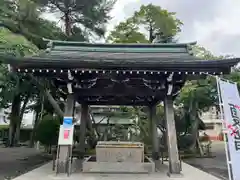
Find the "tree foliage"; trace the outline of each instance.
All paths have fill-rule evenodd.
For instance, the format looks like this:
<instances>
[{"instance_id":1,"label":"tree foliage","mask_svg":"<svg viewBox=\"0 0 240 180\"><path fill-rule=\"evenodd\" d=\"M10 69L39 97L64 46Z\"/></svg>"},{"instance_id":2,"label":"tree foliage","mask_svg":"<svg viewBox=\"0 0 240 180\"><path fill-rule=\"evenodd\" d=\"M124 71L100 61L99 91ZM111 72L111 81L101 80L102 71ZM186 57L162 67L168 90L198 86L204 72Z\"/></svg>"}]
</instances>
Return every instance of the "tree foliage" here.
<instances>
[{"instance_id":1,"label":"tree foliage","mask_svg":"<svg viewBox=\"0 0 240 180\"><path fill-rule=\"evenodd\" d=\"M149 32L148 36L149 38L149 42L152 42L154 39L154 35L157 34L161 34L161 37L164 42L168 42L182 30L180 28L183 23L178 19L175 16L176 13L172 12L169 12L159 6L156 6L152 4L147 4L149 5L143 5L141 6L139 11L135 12L133 18L137 21L139 25L141 25Z\"/></svg>"},{"instance_id":2,"label":"tree foliage","mask_svg":"<svg viewBox=\"0 0 240 180\"><path fill-rule=\"evenodd\" d=\"M82 40L88 40L92 35L96 35L102 37L103 37L106 30L105 25L110 18L109 13L113 6L116 0L77 0L73 1L69 0L70 1L62 0L55 1L49 0L33 0L44 8L41 9L48 12L57 13L55 12L62 14L61 20L63 20L65 27L66 34L69 35L71 34L70 39L75 40L71 36L77 36L82 38Z\"/></svg>"},{"instance_id":3,"label":"tree foliage","mask_svg":"<svg viewBox=\"0 0 240 180\"><path fill-rule=\"evenodd\" d=\"M136 22L135 22L133 18L130 18L125 21L127 22L122 22L118 25L117 25L113 31L111 31L108 37L108 41L116 43L147 43L148 41L143 33L139 32L139 27Z\"/></svg>"},{"instance_id":4,"label":"tree foliage","mask_svg":"<svg viewBox=\"0 0 240 180\"><path fill-rule=\"evenodd\" d=\"M48 146L55 145L57 144L59 128L60 124L60 120L59 117L53 117L50 115L46 115L43 119L39 124L36 131L36 140L43 144L43 145Z\"/></svg>"},{"instance_id":5,"label":"tree foliage","mask_svg":"<svg viewBox=\"0 0 240 180\"><path fill-rule=\"evenodd\" d=\"M32 89L32 82L28 80L30 79L28 77L13 72L9 72L5 64L1 64L0 69L1 67L0 85L1 89L0 96L2 97L1 106L2 108L7 106L11 103L13 99L16 94L20 94L24 95L28 94L27 92ZM0 27L0 41L1 53L3 53L6 55L17 56L21 56L32 55L38 52L38 50L36 46L35 46L25 38L23 36L14 34L6 28Z\"/></svg>"},{"instance_id":6,"label":"tree foliage","mask_svg":"<svg viewBox=\"0 0 240 180\"><path fill-rule=\"evenodd\" d=\"M180 32L180 28L183 23L175 17L175 13L167 11L159 6L156 6L152 4L147 5L142 5L139 11L136 11L133 16L129 18L125 21L116 26L113 31L111 31L109 37L108 35L108 40L112 42L132 43L136 43L153 42L156 34L161 34L161 42L165 43L173 41L174 37ZM142 30L145 29L146 33Z\"/></svg>"},{"instance_id":7,"label":"tree foliage","mask_svg":"<svg viewBox=\"0 0 240 180\"><path fill-rule=\"evenodd\" d=\"M2 28L10 33L8 35L1 33L0 35L0 43L1 53L13 56L22 56L31 55L38 53L38 49L46 49L46 43L42 38L64 40L85 40L89 38L92 33L102 36L105 30L105 24L108 20L110 18L108 14L115 1L107 1L103 0L99 1L76 1L76 4L69 4L70 1L56 1L20 0L16 1L2 0L0 3L0 24ZM55 88L49 80L36 78L37 80L29 76L13 72L8 72L6 66L1 64L1 71L0 75L2 92L1 90L1 108L12 107L10 117L10 128L9 132L11 141L17 136L21 123L22 116L26 109L35 109L39 114L40 108L44 107L45 111L53 115L54 109L48 105L50 104L45 102L43 106L41 99L46 89L51 92L58 103L60 98L58 90ZM63 19L66 23L66 25L71 25L70 29L72 33L70 37L60 28L56 24L40 17L43 9L46 10L56 10L63 13ZM35 104L31 103L31 107L27 105L32 100ZM70 21L66 22L68 17Z\"/></svg>"},{"instance_id":8,"label":"tree foliage","mask_svg":"<svg viewBox=\"0 0 240 180\"><path fill-rule=\"evenodd\" d=\"M57 28L56 23L43 19L39 16L41 15L38 9L38 6L33 1L29 0L25 0L11 1L5 0L1 2L0 11L0 17L2 25L12 31L13 33L22 35L34 44L39 48L42 49L46 48L46 42L43 41L43 38L52 39L58 39L62 40L66 39L66 37L62 30L58 27Z\"/></svg>"},{"instance_id":9,"label":"tree foliage","mask_svg":"<svg viewBox=\"0 0 240 180\"><path fill-rule=\"evenodd\" d=\"M13 72L9 72L6 65L1 63L0 66L1 70L0 79L0 87L1 89L0 94L1 98L0 105L1 108L6 108L11 106L10 120L9 137L9 144L11 147L14 143L18 143L20 135L20 131L21 121L27 105L34 90L35 90L31 79L27 76ZM21 56L31 55L38 52L37 47L30 42L26 40L23 36L14 34L9 30L3 27L0 27L0 40L1 54L18 57ZM0 60L3 61L3 59Z\"/></svg>"}]
</instances>

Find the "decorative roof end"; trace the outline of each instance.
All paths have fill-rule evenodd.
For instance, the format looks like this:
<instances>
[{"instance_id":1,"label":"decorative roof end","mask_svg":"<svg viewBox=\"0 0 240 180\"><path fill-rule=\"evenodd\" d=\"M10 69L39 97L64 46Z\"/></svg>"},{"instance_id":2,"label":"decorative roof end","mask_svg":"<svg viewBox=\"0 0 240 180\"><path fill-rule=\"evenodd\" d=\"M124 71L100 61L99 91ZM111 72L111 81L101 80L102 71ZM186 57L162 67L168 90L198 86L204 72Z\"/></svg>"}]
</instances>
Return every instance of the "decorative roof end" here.
<instances>
[{"instance_id":1,"label":"decorative roof end","mask_svg":"<svg viewBox=\"0 0 240 180\"><path fill-rule=\"evenodd\" d=\"M197 44L196 40L195 42L188 43L187 46L187 50L188 54L192 55L193 57L194 54L192 46L196 45Z\"/></svg>"},{"instance_id":2,"label":"decorative roof end","mask_svg":"<svg viewBox=\"0 0 240 180\"><path fill-rule=\"evenodd\" d=\"M52 50L53 46L53 40L43 38L43 41L48 42L47 45L46 52L48 53Z\"/></svg>"}]
</instances>

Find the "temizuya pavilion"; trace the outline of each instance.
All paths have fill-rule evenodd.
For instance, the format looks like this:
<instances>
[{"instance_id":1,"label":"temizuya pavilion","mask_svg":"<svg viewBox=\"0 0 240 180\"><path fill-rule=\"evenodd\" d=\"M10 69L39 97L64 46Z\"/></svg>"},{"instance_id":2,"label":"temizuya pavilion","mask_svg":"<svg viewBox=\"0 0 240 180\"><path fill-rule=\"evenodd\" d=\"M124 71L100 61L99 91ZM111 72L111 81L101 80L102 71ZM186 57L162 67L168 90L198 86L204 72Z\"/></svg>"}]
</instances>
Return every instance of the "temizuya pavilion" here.
<instances>
[{"instance_id":1,"label":"temizuya pavilion","mask_svg":"<svg viewBox=\"0 0 240 180\"><path fill-rule=\"evenodd\" d=\"M65 114L72 116L74 103L76 101L82 105L82 109L81 122L86 122L88 118L88 105L125 105L148 106L150 110L150 118L152 122L153 148L153 157L157 160L159 148L157 137L157 128L156 105L163 100L164 103L167 133L167 137L169 160L169 173L177 174L181 171L177 145L176 132L173 109L173 100L183 86L188 75L197 76L207 74L217 75L226 74L230 72L232 66L236 65L240 59L235 58L229 59L209 60L205 60L194 57L191 51L191 46L196 43L182 44L95 44L80 42L49 41L49 47L46 52L37 56L20 58L18 57L5 57L6 63L11 65L11 69L18 72L29 73L35 76L42 76L52 80L61 91L66 101ZM60 152L61 156L66 157L67 151L63 149ZM81 125L81 131L85 132L86 125ZM81 133L80 139L84 139L85 134Z\"/></svg>"}]
</instances>

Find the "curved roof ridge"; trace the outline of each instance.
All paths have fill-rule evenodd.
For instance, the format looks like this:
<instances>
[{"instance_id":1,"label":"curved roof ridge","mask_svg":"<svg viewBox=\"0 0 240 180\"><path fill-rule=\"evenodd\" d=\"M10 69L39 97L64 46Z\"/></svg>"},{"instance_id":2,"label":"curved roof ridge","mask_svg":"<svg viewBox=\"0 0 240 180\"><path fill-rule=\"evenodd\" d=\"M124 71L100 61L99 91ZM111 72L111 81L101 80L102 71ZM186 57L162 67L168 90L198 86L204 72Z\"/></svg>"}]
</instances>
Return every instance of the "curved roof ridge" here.
<instances>
[{"instance_id":1,"label":"curved roof ridge","mask_svg":"<svg viewBox=\"0 0 240 180\"><path fill-rule=\"evenodd\" d=\"M170 47L174 48L174 47L178 48L177 47L187 48L189 46L194 45L198 42L180 43L142 43L94 43L75 41L60 41L58 40L42 39L47 42L51 42L53 46L72 46L79 47L77 46L92 47L107 47L111 48L116 47L125 47L132 48L130 47L137 48L157 48Z\"/></svg>"}]
</instances>

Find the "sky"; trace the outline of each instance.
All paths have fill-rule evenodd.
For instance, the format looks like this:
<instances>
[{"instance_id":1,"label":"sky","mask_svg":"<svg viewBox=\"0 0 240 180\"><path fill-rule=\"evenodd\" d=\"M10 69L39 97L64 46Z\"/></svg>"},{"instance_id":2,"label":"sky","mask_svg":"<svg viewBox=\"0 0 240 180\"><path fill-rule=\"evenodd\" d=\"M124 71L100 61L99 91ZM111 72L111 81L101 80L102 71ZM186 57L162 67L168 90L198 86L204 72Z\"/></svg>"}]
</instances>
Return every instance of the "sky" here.
<instances>
[{"instance_id":1,"label":"sky","mask_svg":"<svg viewBox=\"0 0 240 180\"><path fill-rule=\"evenodd\" d=\"M142 4L147 4L151 3L155 5L158 5L165 9L172 12L176 12L177 18L181 20L184 24L182 28L182 31L179 35L179 42L191 42L196 41L203 46L217 55L232 55L240 57L240 23L239 19L240 15L240 0L118 0L114 8L111 13L112 19L107 29L110 30L117 24L133 14L133 12L139 9Z\"/></svg>"},{"instance_id":2,"label":"sky","mask_svg":"<svg viewBox=\"0 0 240 180\"><path fill-rule=\"evenodd\" d=\"M116 25L120 22L131 16L134 12L139 9L142 4L147 4L151 3L159 6L171 12L176 12L176 17L181 20L185 24L181 27L182 31L179 35L179 42L193 42L197 41L198 44L204 47L212 52L216 55L231 55L235 56L240 57L240 23L239 19L240 15L240 0L118 0L110 14L112 18L110 22L107 27L108 32ZM46 14L43 16L49 19L55 19L51 16Z\"/></svg>"}]
</instances>

